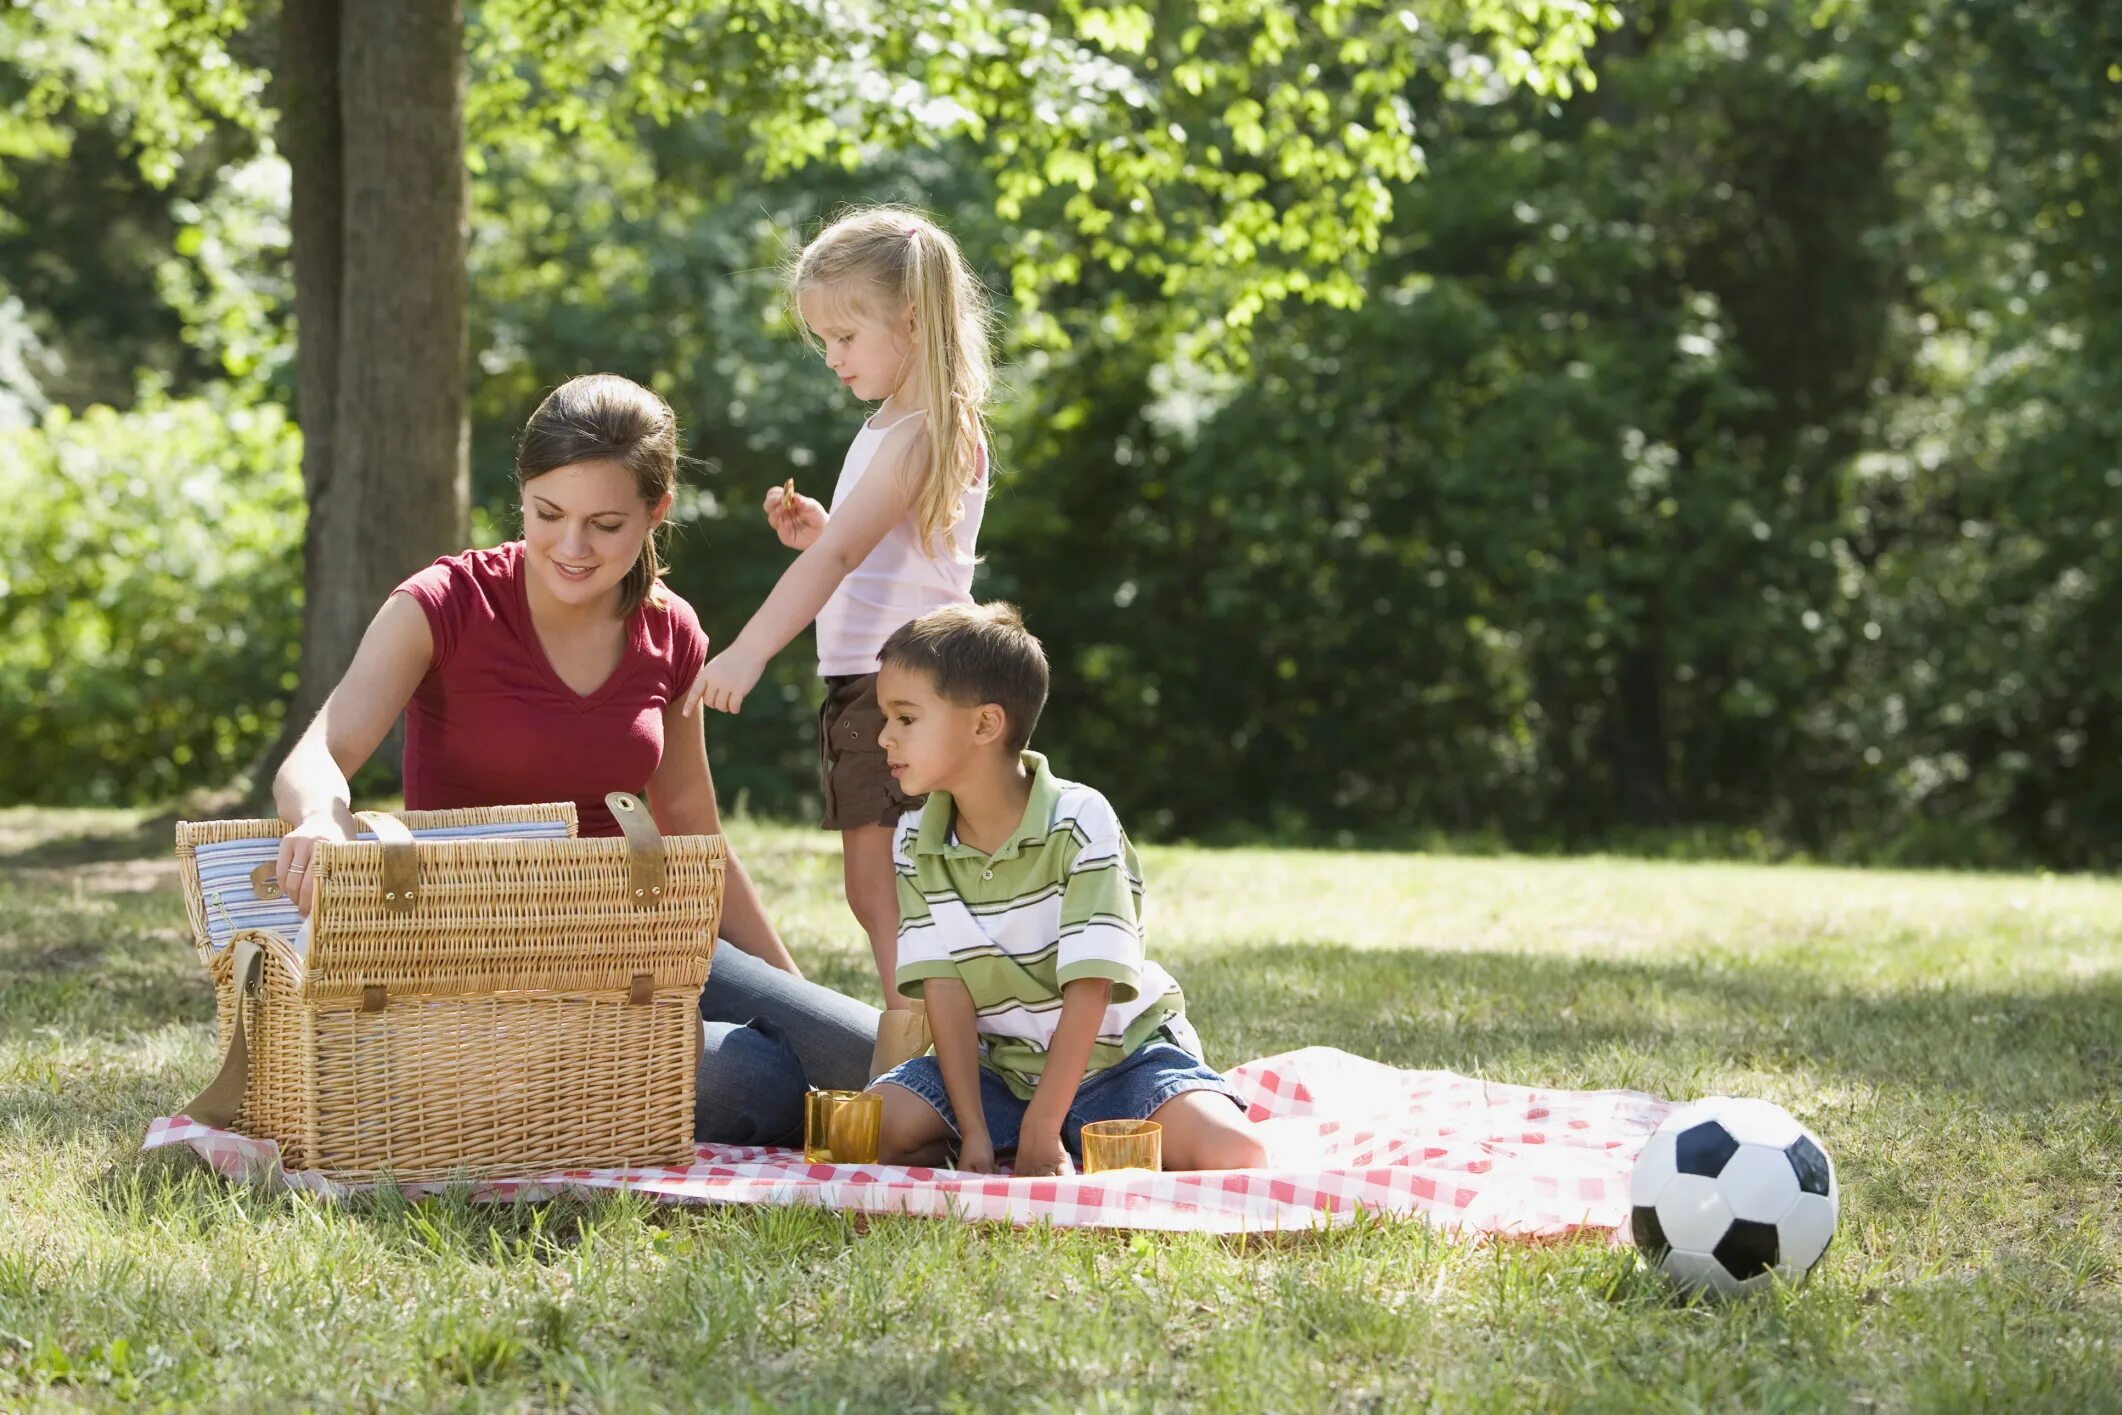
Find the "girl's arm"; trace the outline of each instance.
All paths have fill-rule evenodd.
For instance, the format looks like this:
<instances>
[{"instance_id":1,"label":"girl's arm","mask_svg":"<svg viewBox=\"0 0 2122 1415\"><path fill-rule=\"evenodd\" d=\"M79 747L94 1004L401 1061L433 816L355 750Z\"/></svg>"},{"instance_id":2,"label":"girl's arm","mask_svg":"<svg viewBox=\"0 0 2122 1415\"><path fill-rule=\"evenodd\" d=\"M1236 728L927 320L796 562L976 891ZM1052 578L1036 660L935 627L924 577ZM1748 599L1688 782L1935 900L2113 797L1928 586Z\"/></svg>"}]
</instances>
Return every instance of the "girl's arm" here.
<instances>
[{"instance_id":1,"label":"girl's arm","mask_svg":"<svg viewBox=\"0 0 2122 1415\"><path fill-rule=\"evenodd\" d=\"M868 556L894 524L907 515L926 475L931 447L926 429L915 427L903 436L888 438L879 452L876 470L862 479L845 505L834 509L818 538L789 568L731 646L707 663L681 702L681 712L689 715L697 702L733 714L764 671L765 664L815 619L843 578Z\"/></svg>"},{"instance_id":2,"label":"girl's arm","mask_svg":"<svg viewBox=\"0 0 2122 1415\"><path fill-rule=\"evenodd\" d=\"M405 707L427 671L433 654L432 634L424 610L406 595L392 594L373 618L346 672L276 774L273 793L280 817L294 828L281 841L276 865L280 885L305 916L313 898L307 869L318 839L351 840L356 836L348 779L368 760Z\"/></svg>"},{"instance_id":3,"label":"girl's arm","mask_svg":"<svg viewBox=\"0 0 2122 1415\"><path fill-rule=\"evenodd\" d=\"M700 718L685 716L675 704L664 710L665 753L647 788L650 809L659 829L666 834L722 834L719 812L704 742L704 724ZM732 845L727 853L720 932L730 943L799 978L800 971L766 915L760 899Z\"/></svg>"}]
</instances>

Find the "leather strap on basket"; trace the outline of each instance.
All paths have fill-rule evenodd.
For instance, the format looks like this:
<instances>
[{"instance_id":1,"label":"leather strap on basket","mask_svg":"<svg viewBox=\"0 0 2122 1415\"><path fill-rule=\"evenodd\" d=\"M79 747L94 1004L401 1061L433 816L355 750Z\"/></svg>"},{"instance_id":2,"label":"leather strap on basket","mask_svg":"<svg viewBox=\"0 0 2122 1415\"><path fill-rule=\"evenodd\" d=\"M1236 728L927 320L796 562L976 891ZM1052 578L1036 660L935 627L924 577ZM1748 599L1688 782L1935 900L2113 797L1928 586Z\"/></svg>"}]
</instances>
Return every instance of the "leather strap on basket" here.
<instances>
[{"instance_id":1,"label":"leather strap on basket","mask_svg":"<svg viewBox=\"0 0 2122 1415\"><path fill-rule=\"evenodd\" d=\"M382 898L385 909L390 912L411 912L416 906L416 888L419 874L417 848L410 830L394 816L381 812L359 812L354 818L374 835L382 847Z\"/></svg>"},{"instance_id":2,"label":"leather strap on basket","mask_svg":"<svg viewBox=\"0 0 2122 1415\"><path fill-rule=\"evenodd\" d=\"M248 1081L248 1050L243 1007L245 997L254 993L262 983L263 950L255 934L246 930L235 935L230 946L234 948L233 980L235 985L234 1020L229 1046L217 1076L179 1112L195 1123L225 1130L234 1124L241 1109Z\"/></svg>"},{"instance_id":3,"label":"leather strap on basket","mask_svg":"<svg viewBox=\"0 0 2122 1415\"><path fill-rule=\"evenodd\" d=\"M664 851L661 835L640 798L630 793L613 792L604 797L626 839L629 853L629 879L627 887L630 905L637 909L652 909L661 905L666 879Z\"/></svg>"},{"instance_id":4,"label":"leather strap on basket","mask_svg":"<svg viewBox=\"0 0 2122 1415\"><path fill-rule=\"evenodd\" d=\"M261 901L269 901L284 898L285 894L277 880L277 861L268 861L255 867L250 876L254 896Z\"/></svg>"}]
</instances>

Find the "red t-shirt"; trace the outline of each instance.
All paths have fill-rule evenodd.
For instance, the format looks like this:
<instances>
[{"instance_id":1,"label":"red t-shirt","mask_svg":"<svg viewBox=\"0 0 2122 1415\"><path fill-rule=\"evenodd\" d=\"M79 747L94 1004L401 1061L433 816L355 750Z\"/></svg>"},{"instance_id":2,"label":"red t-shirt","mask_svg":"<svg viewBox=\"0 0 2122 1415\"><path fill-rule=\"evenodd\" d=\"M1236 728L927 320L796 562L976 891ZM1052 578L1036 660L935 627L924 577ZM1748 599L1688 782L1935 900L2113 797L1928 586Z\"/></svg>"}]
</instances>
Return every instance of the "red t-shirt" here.
<instances>
[{"instance_id":1,"label":"red t-shirt","mask_svg":"<svg viewBox=\"0 0 2122 1415\"><path fill-rule=\"evenodd\" d=\"M532 625L524 576L524 546L520 542L441 558L397 587L425 610L435 647L430 669L407 706L404 763L405 805L414 810L574 800L583 836L621 833L602 797L611 790L642 792L662 759L664 709L681 695L704 662L707 641L690 605L667 589L628 616L626 652L608 679L588 696L576 694L553 670Z\"/></svg>"}]
</instances>

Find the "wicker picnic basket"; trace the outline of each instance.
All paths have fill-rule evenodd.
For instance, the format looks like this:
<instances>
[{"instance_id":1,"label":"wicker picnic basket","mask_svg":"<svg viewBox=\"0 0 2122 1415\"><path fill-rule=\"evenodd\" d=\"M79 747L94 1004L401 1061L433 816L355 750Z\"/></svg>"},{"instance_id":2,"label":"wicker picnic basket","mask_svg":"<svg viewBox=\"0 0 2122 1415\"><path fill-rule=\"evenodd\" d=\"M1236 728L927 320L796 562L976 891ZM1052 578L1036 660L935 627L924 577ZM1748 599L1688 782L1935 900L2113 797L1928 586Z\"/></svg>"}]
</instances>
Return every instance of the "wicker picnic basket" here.
<instances>
[{"instance_id":1,"label":"wicker picnic basket","mask_svg":"<svg viewBox=\"0 0 2122 1415\"><path fill-rule=\"evenodd\" d=\"M702 1041L697 1006L715 945L726 858L721 836L659 836L639 798L617 792L608 797L625 839L577 839L573 804L358 816L371 840L319 843L312 858L313 908L306 926L272 879L281 821L179 822L177 845L193 933L216 990L222 1071L185 1113L192 1119L279 1143L283 1167L356 1183L387 1176L403 1181L688 1163L693 1156L695 1070Z\"/></svg>"}]
</instances>

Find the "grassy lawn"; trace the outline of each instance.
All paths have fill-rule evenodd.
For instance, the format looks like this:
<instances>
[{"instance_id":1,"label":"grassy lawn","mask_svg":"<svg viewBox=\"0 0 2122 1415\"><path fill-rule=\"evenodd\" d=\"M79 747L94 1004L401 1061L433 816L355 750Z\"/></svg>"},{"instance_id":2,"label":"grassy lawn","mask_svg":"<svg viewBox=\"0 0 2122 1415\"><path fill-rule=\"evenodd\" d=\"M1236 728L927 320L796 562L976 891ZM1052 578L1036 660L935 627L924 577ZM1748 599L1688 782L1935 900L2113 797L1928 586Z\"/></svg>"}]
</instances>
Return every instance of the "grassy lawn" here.
<instances>
[{"instance_id":1,"label":"grassy lawn","mask_svg":"<svg viewBox=\"0 0 2122 1415\"><path fill-rule=\"evenodd\" d=\"M122 812L0 811L0 1408L457 1409L1614 1409L2122 1410L2122 884L2078 879L1284 851L1147 850L1155 951L1184 983L1217 1062L1314 1043L1515 1083L1771 1097L1820 1133L1841 1170L1843 1228L1808 1285L1728 1310L1677 1304L1620 1249L1459 1244L1413 1224L1376 1223L1279 1242L998 1229L771 1209L669 1210L623 1197L517 1208L377 1198L341 1205L229 1187L186 1151L135 1152L147 1121L188 1097L213 1072L211 995L186 939L166 825ZM867 992L866 953L838 897L838 855L818 832L745 822L735 836L799 956L823 982Z\"/></svg>"}]
</instances>

